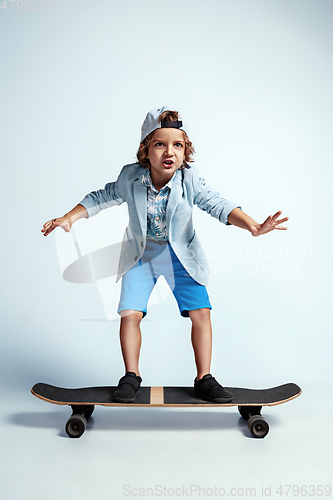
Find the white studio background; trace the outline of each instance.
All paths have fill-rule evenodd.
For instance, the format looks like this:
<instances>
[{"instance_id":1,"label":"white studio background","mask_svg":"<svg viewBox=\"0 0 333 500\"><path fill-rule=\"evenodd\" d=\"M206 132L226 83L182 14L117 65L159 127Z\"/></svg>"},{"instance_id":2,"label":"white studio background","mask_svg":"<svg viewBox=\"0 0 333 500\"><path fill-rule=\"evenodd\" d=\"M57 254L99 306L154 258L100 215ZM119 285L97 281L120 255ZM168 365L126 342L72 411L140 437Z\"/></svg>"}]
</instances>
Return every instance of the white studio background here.
<instances>
[{"instance_id":1,"label":"white studio background","mask_svg":"<svg viewBox=\"0 0 333 500\"><path fill-rule=\"evenodd\" d=\"M160 484L172 487L195 484L243 488L255 486L257 495L283 498L278 485L305 485L308 496L315 490L320 494L332 481L332 401L327 395L332 391L331 253L332 173L332 28L333 6L331 0L162 0L158 1L66 0L0 1L0 103L1 229L1 324L0 375L1 400L0 497L10 500L53 499L123 498L125 484L135 488ZM259 222L280 209L290 218L287 231L275 231L256 239L240 228L226 227L197 209L194 213L195 226L211 266L210 294L214 337L212 372L222 384L258 388L293 382L301 386L304 394L292 403L264 410L272 430L264 440L252 439L236 409L97 408L81 440L66 439L64 427L69 410L39 401L28 392L36 381L69 387L115 385L124 371L118 338L119 320L114 314L119 290L109 278L81 284L64 280L62 274L80 253L90 263L96 250L119 242L127 219L125 206L112 208L87 221L78 221L70 235L57 230L45 239L41 232L43 223L72 209L87 193L115 180L123 165L135 161L142 121L149 109L167 104L181 111L189 122L189 134L196 150L196 164L205 180ZM190 320L180 317L174 298L162 288L142 324L143 343L140 367L144 385L191 385L196 374L190 340Z\"/></svg>"},{"instance_id":2,"label":"white studio background","mask_svg":"<svg viewBox=\"0 0 333 500\"><path fill-rule=\"evenodd\" d=\"M213 306L214 351L213 372L223 384L262 387L292 381L299 383L331 383L330 354L332 348L330 278L332 159L332 5L331 1L279 0L120 2L102 0L98 2L54 0L45 11L18 11L17 5L0 11L1 43L1 224L1 290L2 386L20 389L39 381L68 386L115 384L123 372L118 336L119 320L108 321L96 283L88 284L69 283L62 279L55 242L55 233L44 239L40 231L43 223L68 211L87 193L115 180L123 164L134 162L139 141L141 124L148 110L166 104L180 110L189 121L191 139L196 149L196 163L203 177L226 197L240 204L244 211L260 222L280 209L290 218L287 232L276 231L257 239L239 228L223 226L197 209L194 216L196 228L213 270L209 290ZM145 385L190 385L195 375L188 320L181 318L172 295L153 306L142 326L143 336L141 367ZM113 231L113 219L126 225L126 215L112 210L101 217L103 235ZM81 229L89 240L88 225Z\"/></svg>"}]
</instances>

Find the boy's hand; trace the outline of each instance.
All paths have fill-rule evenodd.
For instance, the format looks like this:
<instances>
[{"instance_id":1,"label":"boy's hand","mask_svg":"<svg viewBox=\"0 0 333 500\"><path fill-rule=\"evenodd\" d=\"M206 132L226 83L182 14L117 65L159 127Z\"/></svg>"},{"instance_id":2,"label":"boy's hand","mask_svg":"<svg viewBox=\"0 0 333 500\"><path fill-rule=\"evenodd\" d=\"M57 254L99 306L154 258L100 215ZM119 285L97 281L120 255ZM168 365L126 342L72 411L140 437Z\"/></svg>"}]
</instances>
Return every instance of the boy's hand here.
<instances>
[{"instance_id":1,"label":"boy's hand","mask_svg":"<svg viewBox=\"0 0 333 500\"><path fill-rule=\"evenodd\" d=\"M79 219L84 217L88 217L88 213L84 206L79 204L69 212L62 217L50 220L43 225L43 229L41 231L46 236L52 232L56 227L60 227L66 231L66 232L70 232L72 224Z\"/></svg>"},{"instance_id":2,"label":"boy's hand","mask_svg":"<svg viewBox=\"0 0 333 500\"><path fill-rule=\"evenodd\" d=\"M285 230L288 228L283 226L278 226L282 223L283 223L290 219L288 217L282 218L284 219L277 220L280 215L281 215L282 211L278 211L275 215L271 216L271 214L263 223L255 226L253 224L249 229L253 236L259 236L263 234L267 233L274 229Z\"/></svg>"},{"instance_id":3,"label":"boy's hand","mask_svg":"<svg viewBox=\"0 0 333 500\"><path fill-rule=\"evenodd\" d=\"M70 232L71 226L71 221L69 217L64 216L59 218L53 219L45 223L41 231L46 236L52 232L56 227L60 227L66 231L66 232Z\"/></svg>"}]
</instances>

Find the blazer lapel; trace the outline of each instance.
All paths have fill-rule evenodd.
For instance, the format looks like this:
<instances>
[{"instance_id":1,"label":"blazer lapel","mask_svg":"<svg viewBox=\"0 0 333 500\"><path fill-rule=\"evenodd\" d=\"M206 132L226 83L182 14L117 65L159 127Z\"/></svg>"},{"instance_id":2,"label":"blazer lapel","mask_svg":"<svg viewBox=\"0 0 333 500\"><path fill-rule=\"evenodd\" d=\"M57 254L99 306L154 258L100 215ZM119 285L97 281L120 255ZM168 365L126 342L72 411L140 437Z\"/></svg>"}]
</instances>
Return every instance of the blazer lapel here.
<instances>
[{"instance_id":1,"label":"blazer lapel","mask_svg":"<svg viewBox=\"0 0 333 500\"><path fill-rule=\"evenodd\" d=\"M172 217L182 195L182 183L181 185L182 174L181 170L177 170L175 177L172 184L172 188L170 194L167 204L166 213L166 224L169 233L170 224Z\"/></svg>"},{"instance_id":2,"label":"blazer lapel","mask_svg":"<svg viewBox=\"0 0 333 500\"><path fill-rule=\"evenodd\" d=\"M147 187L142 185L141 180L141 176L133 182L133 188L134 202L135 206L141 228L142 233L145 237L147 229Z\"/></svg>"}]
</instances>

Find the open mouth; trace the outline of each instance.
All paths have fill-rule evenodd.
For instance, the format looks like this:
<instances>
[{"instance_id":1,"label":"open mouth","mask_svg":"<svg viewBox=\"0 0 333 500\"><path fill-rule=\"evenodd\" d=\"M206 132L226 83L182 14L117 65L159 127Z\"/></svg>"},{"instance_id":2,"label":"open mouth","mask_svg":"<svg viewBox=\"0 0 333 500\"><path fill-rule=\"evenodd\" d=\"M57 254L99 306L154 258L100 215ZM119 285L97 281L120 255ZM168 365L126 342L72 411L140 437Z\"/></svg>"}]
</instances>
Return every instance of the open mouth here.
<instances>
[{"instance_id":1,"label":"open mouth","mask_svg":"<svg viewBox=\"0 0 333 500\"><path fill-rule=\"evenodd\" d=\"M165 160L163 163L163 165L167 168L169 168L173 166L174 164L175 163L171 160Z\"/></svg>"}]
</instances>

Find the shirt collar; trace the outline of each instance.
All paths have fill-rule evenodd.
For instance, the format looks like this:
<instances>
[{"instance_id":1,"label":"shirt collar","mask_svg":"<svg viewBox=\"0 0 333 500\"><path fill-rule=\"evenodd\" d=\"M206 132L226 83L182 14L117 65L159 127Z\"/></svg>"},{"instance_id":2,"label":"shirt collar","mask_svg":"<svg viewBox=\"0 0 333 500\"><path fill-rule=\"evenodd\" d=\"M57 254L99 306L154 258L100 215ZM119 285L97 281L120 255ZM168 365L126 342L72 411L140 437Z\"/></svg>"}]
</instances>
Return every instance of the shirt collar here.
<instances>
[{"instance_id":1,"label":"shirt collar","mask_svg":"<svg viewBox=\"0 0 333 500\"><path fill-rule=\"evenodd\" d=\"M146 186L152 189L157 192L157 191L153 184L150 173L149 168L145 169L143 174L142 177L141 182L143 186ZM165 189L165 188L169 188L171 191L172 184L176 173L175 171L173 175L171 178L168 182L161 190L161 191Z\"/></svg>"}]
</instances>

